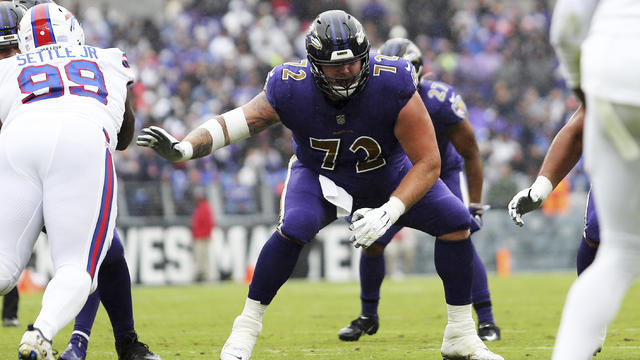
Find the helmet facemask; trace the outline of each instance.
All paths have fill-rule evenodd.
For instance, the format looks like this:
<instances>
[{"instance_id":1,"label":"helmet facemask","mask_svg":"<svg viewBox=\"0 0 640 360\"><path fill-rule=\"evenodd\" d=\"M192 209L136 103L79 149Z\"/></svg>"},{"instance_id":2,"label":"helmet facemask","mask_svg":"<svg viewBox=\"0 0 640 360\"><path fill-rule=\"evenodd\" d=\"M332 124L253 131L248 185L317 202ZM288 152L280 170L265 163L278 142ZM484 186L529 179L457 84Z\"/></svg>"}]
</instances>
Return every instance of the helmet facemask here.
<instances>
[{"instance_id":1,"label":"helmet facemask","mask_svg":"<svg viewBox=\"0 0 640 360\"><path fill-rule=\"evenodd\" d=\"M367 39L362 26L355 18L343 11L337 10L331 10L320 14L312 23L306 36L306 50L315 84L332 100L345 101L358 94L365 86L369 76L369 53L370 45ZM342 66L360 61L361 68L357 73L348 78L330 76L323 71L323 67L330 66Z\"/></svg>"},{"instance_id":2,"label":"helmet facemask","mask_svg":"<svg viewBox=\"0 0 640 360\"><path fill-rule=\"evenodd\" d=\"M321 90L332 98L339 100L347 100L361 91L366 84L369 74L369 53L368 51L360 57L348 62L339 64L334 63L326 64L310 61L312 74L316 83ZM322 66L342 66L356 61L360 61L361 65L360 71L354 75L348 78L336 77L332 77L328 75L322 70Z\"/></svg>"}]
</instances>

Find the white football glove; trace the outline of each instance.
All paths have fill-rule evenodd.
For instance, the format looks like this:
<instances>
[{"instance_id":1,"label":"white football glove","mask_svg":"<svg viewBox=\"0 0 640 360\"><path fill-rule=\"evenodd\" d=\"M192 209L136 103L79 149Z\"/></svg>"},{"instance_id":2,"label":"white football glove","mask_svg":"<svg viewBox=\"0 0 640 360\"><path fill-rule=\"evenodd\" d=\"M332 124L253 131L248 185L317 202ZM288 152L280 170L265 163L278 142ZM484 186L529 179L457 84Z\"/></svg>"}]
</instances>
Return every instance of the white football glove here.
<instances>
[{"instance_id":1,"label":"white football glove","mask_svg":"<svg viewBox=\"0 0 640 360\"><path fill-rule=\"evenodd\" d=\"M162 128L156 126L152 126L147 128L143 128L137 138L136 143L139 146L152 148L155 151L161 156L171 161L176 162L185 161L190 159L193 153L193 149L191 143L187 142L180 142L174 137Z\"/></svg>"},{"instance_id":2,"label":"white football glove","mask_svg":"<svg viewBox=\"0 0 640 360\"><path fill-rule=\"evenodd\" d=\"M378 208L362 208L355 211L352 217L352 223L349 229L354 232L349 239L356 248L360 247L367 248L387 231L397 220L404 212L405 207L401 200L395 197L391 197L389 201Z\"/></svg>"},{"instance_id":3,"label":"white football glove","mask_svg":"<svg viewBox=\"0 0 640 360\"><path fill-rule=\"evenodd\" d=\"M541 206L553 189L551 182L545 176L538 176L538 177L532 186L522 190L515 195L508 205L509 214L516 225L521 226L525 225L522 219L522 216L527 213L539 208Z\"/></svg>"}]
</instances>

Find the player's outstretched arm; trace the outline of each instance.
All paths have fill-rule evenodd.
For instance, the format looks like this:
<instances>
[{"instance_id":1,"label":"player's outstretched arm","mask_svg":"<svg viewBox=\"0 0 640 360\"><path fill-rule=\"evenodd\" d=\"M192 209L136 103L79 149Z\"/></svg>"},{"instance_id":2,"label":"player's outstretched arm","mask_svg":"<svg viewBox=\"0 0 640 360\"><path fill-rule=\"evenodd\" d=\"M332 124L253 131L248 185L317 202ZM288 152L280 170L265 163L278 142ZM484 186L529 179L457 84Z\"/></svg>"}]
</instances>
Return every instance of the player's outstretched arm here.
<instances>
[{"instance_id":1,"label":"player's outstretched arm","mask_svg":"<svg viewBox=\"0 0 640 360\"><path fill-rule=\"evenodd\" d=\"M387 231L405 211L423 197L438 179L440 171L440 156L436 141L434 128L428 113L419 95L416 91L412 97L400 112L394 130L396 136L413 165L392 194L388 202L377 208L361 208L354 212L350 228L353 232L350 241L357 247L368 247Z\"/></svg>"},{"instance_id":2,"label":"player's outstretched arm","mask_svg":"<svg viewBox=\"0 0 640 360\"><path fill-rule=\"evenodd\" d=\"M279 116L268 101L265 93L261 92L249 102L241 107L235 109L211 119L189 133L183 141L179 141L163 129L153 126L141 130L137 140L137 145L154 149L157 153L171 161L185 161L190 159L203 157L222 147L239 141L255 134L280 121Z\"/></svg>"},{"instance_id":3,"label":"player's outstretched arm","mask_svg":"<svg viewBox=\"0 0 640 360\"><path fill-rule=\"evenodd\" d=\"M532 186L522 190L515 195L508 205L509 213L513 221L519 226L523 225L522 215L534 210L540 207L544 201L561 180L566 176L579 160L582 154L582 139L584 124L585 111L583 106L580 106L558 133L553 140L545 157L537 178Z\"/></svg>"},{"instance_id":4,"label":"player's outstretched arm","mask_svg":"<svg viewBox=\"0 0 640 360\"><path fill-rule=\"evenodd\" d=\"M130 87L127 90L127 95L125 103L125 110L123 116L123 121L119 132L117 136L118 138L118 142L115 150L123 150L127 148L131 142L133 138L135 126L135 116L134 111L132 106L133 96Z\"/></svg>"},{"instance_id":5,"label":"player's outstretched arm","mask_svg":"<svg viewBox=\"0 0 640 360\"><path fill-rule=\"evenodd\" d=\"M579 160L582 154L582 144L585 114L584 106L580 106L560 130L553 140L545 157L538 175L547 177L551 182L554 188L571 170Z\"/></svg>"}]
</instances>

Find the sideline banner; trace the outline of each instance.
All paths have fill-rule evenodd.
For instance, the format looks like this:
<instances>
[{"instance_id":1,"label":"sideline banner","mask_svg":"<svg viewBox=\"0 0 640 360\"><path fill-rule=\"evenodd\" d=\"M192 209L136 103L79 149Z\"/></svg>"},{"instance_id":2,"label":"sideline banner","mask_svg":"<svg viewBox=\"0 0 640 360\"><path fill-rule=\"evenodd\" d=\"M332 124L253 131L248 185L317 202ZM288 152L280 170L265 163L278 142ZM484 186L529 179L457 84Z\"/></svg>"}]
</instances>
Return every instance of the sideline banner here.
<instances>
[{"instance_id":1,"label":"sideline banner","mask_svg":"<svg viewBox=\"0 0 640 360\"><path fill-rule=\"evenodd\" d=\"M573 206L572 212L561 216L545 216L540 210L526 215L525 227L519 228L512 223L505 210L500 209L492 210L485 214L483 228L472 236L475 247L489 272L494 272L496 268L496 253L502 249L508 249L511 255L511 268L514 272L523 271L548 271L574 268L576 252L582 234L584 206ZM125 253L133 283L148 285L190 284L193 277L193 248L190 228L182 223L158 226L134 226L117 228L125 246ZM351 281L358 279L360 250L354 248L348 240L350 233L346 222L341 220L333 223L321 231L312 242L304 247L292 277L305 278L310 280ZM236 225L214 229L209 248L209 270L213 281L226 280L245 281L246 275L252 273L257 258L262 247L274 230L273 224L256 223L249 225ZM421 274L435 274L433 259L433 237L410 229L399 233L385 250L388 275ZM41 236L34 249L35 257L33 264L37 281L44 285L53 273L45 234Z\"/></svg>"},{"instance_id":2,"label":"sideline banner","mask_svg":"<svg viewBox=\"0 0 640 360\"><path fill-rule=\"evenodd\" d=\"M191 231L188 226L177 225L165 227L159 226L117 228L125 248L125 255L133 283L148 285L190 284L193 277L193 252ZM347 223L335 223L323 229L312 243L307 245L294 272L294 277L305 277L311 279L324 278L331 281L344 281L357 279L358 273L359 250L354 248L348 240L349 232ZM225 229L215 228L209 248L211 280L226 280L243 281L248 268L253 268L262 247L273 231L272 225L232 226ZM38 279L50 279L53 272L46 235L41 234L34 250L35 260L33 264Z\"/></svg>"}]
</instances>

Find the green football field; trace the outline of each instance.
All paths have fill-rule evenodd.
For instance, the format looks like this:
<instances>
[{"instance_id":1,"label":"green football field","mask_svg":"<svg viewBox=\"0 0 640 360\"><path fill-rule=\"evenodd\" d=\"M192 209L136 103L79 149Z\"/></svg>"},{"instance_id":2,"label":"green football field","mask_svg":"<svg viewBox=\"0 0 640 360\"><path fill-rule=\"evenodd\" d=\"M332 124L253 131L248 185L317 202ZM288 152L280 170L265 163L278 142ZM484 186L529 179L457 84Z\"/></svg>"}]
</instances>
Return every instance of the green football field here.
<instances>
[{"instance_id":1,"label":"green football field","mask_svg":"<svg viewBox=\"0 0 640 360\"><path fill-rule=\"evenodd\" d=\"M386 280L383 286L380 309L381 327L376 335L362 337L358 343L339 342L336 332L359 313L359 288L357 282L335 283L291 281L283 287L265 315L263 332L254 350L253 359L440 359L439 352L446 314L440 280L435 277L419 277L402 280ZM247 291L247 285L225 283L199 286L171 287L136 287L133 292L136 327L142 341L165 359L217 359L219 351L229 333L234 318L242 309ZM549 359L565 297L575 274L567 272L512 276L506 279L490 278L496 320L502 329L503 340L488 344L491 349L509 359ZM640 287L634 286L624 302L621 312L610 328L604 351L595 359L640 359ZM105 312L101 307L92 335L88 359L116 360L111 329ZM24 328L0 328L0 359L13 359ZM40 306L41 294L26 294L21 297L19 317L23 325L34 319ZM54 342L54 348L61 352L65 346L72 329L71 325L59 333Z\"/></svg>"}]
</instances>

